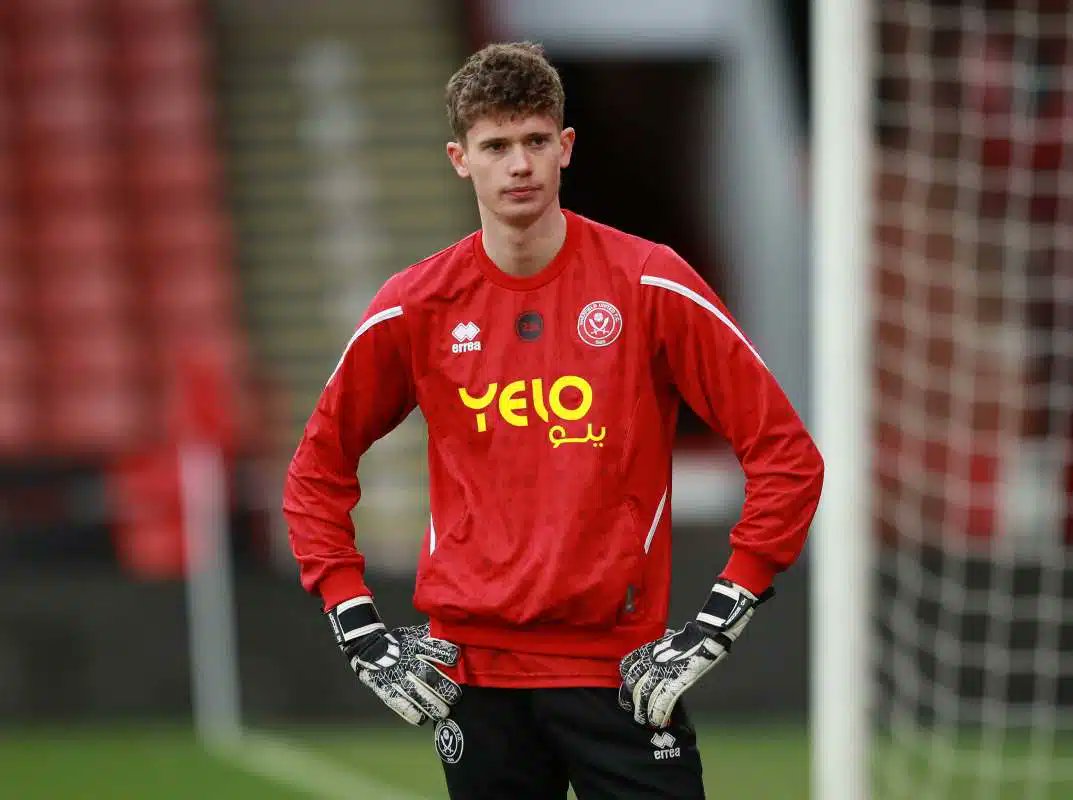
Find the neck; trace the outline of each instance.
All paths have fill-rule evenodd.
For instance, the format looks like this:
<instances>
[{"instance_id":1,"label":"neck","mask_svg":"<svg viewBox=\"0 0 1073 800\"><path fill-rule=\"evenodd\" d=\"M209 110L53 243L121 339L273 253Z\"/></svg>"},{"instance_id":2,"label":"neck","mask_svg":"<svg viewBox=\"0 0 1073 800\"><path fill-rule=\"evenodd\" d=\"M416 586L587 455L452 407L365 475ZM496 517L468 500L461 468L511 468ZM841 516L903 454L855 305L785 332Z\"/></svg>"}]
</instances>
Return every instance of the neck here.
<instances>
[{"instance_id":1,"label":"neck","mask_svg":"<svg viewBox=\"0 0 1073 800\"><path fill-rule=\"evenodd\" d=\"M480 210L483 246L488 256L503 272L516 277L525 277L537 273L551 262L561 248L565 240L567 224L557 201L550 205L538 218L524 223L511 223L498 218L482 206Z\"/></svg>"}]
</instances>

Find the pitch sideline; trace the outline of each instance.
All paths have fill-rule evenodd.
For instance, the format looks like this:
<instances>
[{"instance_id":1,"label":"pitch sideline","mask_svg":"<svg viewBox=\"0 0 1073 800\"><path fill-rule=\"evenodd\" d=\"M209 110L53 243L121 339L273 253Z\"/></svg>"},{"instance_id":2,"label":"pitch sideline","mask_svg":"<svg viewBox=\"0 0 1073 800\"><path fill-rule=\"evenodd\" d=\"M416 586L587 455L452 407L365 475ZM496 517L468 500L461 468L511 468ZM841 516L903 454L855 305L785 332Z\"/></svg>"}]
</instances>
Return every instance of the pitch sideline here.
<instances>
[{"instance_id":1,"label":"pitch sideline","mask_svg":"<svg viewBox=\"0 0 1073 800\"><path fill-rule=\"evenodd\" d=\"M259 733L244 731L239 741L206 743L209 752L251 773L327 800L353 800L364 797L375 797L379 800L430 800L427 796L415 794L342 767L330 760L282 738Z\"/></svg>"}]
</instances>

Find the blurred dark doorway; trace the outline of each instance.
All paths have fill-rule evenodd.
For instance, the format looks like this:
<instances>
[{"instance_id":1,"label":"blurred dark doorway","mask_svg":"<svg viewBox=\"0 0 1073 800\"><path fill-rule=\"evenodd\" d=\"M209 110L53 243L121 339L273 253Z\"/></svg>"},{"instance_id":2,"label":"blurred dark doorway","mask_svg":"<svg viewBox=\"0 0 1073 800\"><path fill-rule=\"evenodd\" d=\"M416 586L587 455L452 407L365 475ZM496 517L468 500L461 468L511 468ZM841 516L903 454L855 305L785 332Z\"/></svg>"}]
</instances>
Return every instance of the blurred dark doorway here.
<instances>
[{"instance_id":1,"label":"blurred dark doorway","mask_svg":"<svg viewBox=\"0 0 1073 800\"><path fill-rule=\"evenodd\" d=\"M567 97L565 122L578 130L574 158L563 179L562 202L565 207L624 231L670 245L702 274L718 293L722 279L722 256L712 227L715 216L711 208L712 101L717 71L713 62L657 60L638 61L568 60L549 53L561 74ZM678 433L684 437L707 436L707 427L684 406Z\"/></svg>"}]
</instances>

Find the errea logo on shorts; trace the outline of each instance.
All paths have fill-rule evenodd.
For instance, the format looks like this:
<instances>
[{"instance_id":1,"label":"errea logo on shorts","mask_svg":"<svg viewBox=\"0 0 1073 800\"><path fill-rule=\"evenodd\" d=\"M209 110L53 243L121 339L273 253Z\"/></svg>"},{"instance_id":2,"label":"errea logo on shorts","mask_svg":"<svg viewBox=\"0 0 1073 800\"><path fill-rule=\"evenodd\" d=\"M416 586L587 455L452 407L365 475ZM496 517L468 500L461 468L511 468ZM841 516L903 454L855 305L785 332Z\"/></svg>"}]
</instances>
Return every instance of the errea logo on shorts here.
<instances>
[{"instance_id":1,"label":"errea logo on shorts","mask_svg":"<svg viewBox=\"0 0 1073 800\"><path fill-rule=\"evenodd\" d=\"M662 760L680 757L680 747L675 747L676 741L675 737L667 732L658 732L653 735L650 741L656 749L654 750L653 755L656 760Z\"/></svg>"},{"instance_id":2,"label":"errea logo on shorts","mask_svg":"<svg viewBox=\"0 0 1073 800\"><path fill-rule=\"evenodd\" d=\"M456 341L452 345L452 353L459 353L477 351L481 351L481 343L475 339L480 333L479 327L471 321L464 322L459 322L452 330L452 336Z\"/></svg>"}]
</instances>

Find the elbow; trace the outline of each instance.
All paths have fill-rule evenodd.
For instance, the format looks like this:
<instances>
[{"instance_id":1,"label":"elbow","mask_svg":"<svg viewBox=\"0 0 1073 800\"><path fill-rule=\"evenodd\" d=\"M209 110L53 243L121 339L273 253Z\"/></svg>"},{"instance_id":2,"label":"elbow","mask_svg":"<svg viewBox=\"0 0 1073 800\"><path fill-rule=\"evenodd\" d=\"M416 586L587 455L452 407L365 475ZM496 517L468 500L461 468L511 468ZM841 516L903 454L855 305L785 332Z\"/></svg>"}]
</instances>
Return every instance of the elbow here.
<instances>
[{"instance_id":1,"label":"elbow","mask_svg":"<svg viewBox=\"0 0 1073 800\"><path fill-rule=\"evenodd\" d=\"M809 437L808 457L807 461L809 466L807 472L810 486L817 501L821 495L825 471L825 465L823 457L814 441Z\"/></svg>"},{"instance_id":2,"label":"elbow","mask_svg":"<svg viewBox=\"0 0 1073 800\"><path fill-rule=\"evenodd\" d=\"M285 518L289 519L294 514L306 510L310 492L308 480L302 475L298 464L292 461L284 477L281 498L281 509Z\"/></svg>"},{"instance_id":3,"label":"elbow","mask_svg":"<svg viewBox=\"0 0 1073 800\"><path fill-rule=\"evenodd\" d=\"M286 514L291 506L296 490L296 479L294 473L294 463L292 461L287 470L284 479L282 490L281 501L282 511Z\"/></svg>"}]
</instances>

